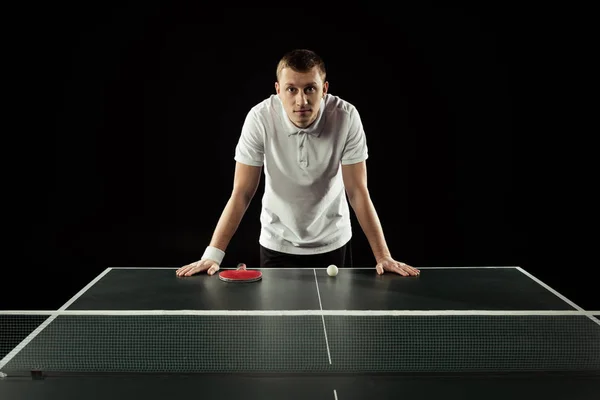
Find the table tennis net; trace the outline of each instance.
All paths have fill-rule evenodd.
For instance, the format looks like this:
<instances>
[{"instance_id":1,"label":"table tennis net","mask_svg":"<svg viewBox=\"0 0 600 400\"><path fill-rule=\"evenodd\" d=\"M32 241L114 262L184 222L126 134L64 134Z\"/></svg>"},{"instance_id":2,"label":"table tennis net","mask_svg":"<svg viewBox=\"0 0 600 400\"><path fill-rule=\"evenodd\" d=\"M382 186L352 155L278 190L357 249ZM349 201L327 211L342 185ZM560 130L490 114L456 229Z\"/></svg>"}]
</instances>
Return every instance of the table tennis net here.
<instances>
[{"instance_id":1,"label":"table tennis net","mask_svg":"<svg viewBox=\"0 0 600 400\"><path fill-rule=\"evenodd\" d=\"M244 311L178 311L78 311L0 312L0 372L5 376L32 372L135 373L337 373L454 372L569 371L600 372L600 323L597 316L584 312L533 313L405 312Z\"/></svg>"}]
</instances>

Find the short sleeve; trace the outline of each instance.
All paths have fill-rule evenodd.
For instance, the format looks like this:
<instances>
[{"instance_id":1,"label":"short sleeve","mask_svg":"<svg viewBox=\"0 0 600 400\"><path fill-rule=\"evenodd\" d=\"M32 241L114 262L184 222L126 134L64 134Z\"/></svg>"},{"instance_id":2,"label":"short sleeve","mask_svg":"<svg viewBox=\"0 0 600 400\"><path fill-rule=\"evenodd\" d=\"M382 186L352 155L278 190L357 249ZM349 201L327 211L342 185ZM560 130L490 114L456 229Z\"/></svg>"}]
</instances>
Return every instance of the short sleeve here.
<instances>
[{"instance_id":1,"label":"short sleeve","mask_svg":"<svg viewBox=\"0 0 600 400\"><path fill-rule=\"evenodd\" d=\"M234 159L239 162L247 165L256 166L262 166L264 162L264 128L258 122L253 110L251 110L247 115L242 128L240 137L236 146Z\"/></svg>"},{"instance_id":2,"label":"short sleeve","mask_svg":"<svg viewBox=\"0 0 600 400\"><path fill-rule=\"evenodd\" d=\"M356 108L353 108L349 115L348 132L342 155L341 162L344 165L352 164L364 161L368 158L368 151L365 134L360 116Z\"/></svg>"}]
</instances>

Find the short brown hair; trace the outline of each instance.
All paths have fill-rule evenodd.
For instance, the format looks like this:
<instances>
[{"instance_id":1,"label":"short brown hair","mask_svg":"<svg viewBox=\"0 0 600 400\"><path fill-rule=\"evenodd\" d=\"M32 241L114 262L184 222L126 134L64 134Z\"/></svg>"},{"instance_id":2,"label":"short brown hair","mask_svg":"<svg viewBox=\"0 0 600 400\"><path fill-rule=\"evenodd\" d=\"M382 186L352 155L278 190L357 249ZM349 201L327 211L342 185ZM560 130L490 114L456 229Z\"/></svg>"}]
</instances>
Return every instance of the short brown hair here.
<instances>
[{"instance_id":1,"label":"short brown hair","mask_svg":"<svg viewBox=\"0 0 600 400\"><path fill-rule=\"evenodd\" d=\"M317 55L314 51L306 49L297 49L290 51L283 56L279 62L277 68L276 75L277 81L283 68L290 68L297 72L306 72L311 70L312 68L317 67L324 83L326 79L326 71L324 63L320 56Z\"/></svg>"}]
</instances>

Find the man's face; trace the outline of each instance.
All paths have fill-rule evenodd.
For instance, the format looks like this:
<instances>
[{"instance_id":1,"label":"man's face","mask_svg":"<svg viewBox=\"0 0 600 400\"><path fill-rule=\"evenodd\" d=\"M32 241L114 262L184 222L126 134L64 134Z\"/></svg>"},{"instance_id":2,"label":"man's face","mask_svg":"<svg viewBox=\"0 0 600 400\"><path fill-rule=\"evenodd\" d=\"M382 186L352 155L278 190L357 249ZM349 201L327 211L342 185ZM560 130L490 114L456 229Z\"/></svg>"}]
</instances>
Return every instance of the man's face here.
<instances>
[{"instance_id":1,"label":"man's face","mask_svg":"<svg viewBox=\"0 0 600 400\"><path fill-rule=\"evenodd\" d=\"M319 113L319 109L321 104L321 100L327 92L328 82L324 82L316 66L310 72L297 72L289 68L282 69L278 80L275 84L276 91L284 106L285 111L293 124L300 128L306 128L315 121Z\"/></svg>"}]
</instances>

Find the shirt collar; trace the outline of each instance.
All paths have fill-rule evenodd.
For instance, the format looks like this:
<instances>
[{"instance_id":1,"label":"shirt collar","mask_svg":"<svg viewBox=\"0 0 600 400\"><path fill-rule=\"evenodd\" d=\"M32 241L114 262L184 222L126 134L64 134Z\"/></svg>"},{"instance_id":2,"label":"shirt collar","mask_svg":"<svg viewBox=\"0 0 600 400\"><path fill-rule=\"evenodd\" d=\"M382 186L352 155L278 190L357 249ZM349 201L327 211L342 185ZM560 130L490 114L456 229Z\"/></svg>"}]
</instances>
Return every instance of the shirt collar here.
<instances>
[{"instance_id":1,"label":"shirt collar","mask_svg":"<svg viewBox=\"0 0 600 400\"><path fill-rule=\"evenodd\" d=\"M281 105L282 118L284 122L286 132L288 137L303 132L314 136L319 137L323 128L324 122L323 113L325 106L325 100L321 98L321 102L316 120L308 127L302 129L294 125L290 120L282 104L280 99L278 98Z\"/></svg>"}]
</instances>

